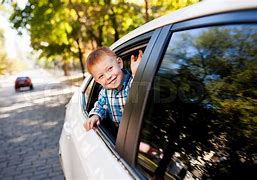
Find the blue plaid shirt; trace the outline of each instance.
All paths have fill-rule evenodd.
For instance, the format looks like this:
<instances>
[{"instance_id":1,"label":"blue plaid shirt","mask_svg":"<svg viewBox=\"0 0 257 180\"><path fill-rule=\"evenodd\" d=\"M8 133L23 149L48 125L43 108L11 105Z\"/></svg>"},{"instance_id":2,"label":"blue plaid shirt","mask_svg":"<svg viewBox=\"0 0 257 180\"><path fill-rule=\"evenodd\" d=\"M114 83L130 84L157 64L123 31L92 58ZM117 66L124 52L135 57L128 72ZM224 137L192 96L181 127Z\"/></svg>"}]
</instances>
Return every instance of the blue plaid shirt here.
<instances>
[{"instance_id":1,"label":"blue plaid shirt","mask_svg":"<svg viewBox=\"0 0 257 180\"><path fill-rule=\"evenodd\" d=\"M95 102L94 107L89 113L89 117L95 114L99 116L101 120L105 118L107 118L106 117L108 113L110 117L115 124L119 124L121 121L123 110L125 105L126 99L128 95L133 79L131 75L127 70L123 70L123 79L122 88L119 90L113 89L109 90L104 88L103 87L99 93L98 100Z\"/></svg>"}]
</instances>

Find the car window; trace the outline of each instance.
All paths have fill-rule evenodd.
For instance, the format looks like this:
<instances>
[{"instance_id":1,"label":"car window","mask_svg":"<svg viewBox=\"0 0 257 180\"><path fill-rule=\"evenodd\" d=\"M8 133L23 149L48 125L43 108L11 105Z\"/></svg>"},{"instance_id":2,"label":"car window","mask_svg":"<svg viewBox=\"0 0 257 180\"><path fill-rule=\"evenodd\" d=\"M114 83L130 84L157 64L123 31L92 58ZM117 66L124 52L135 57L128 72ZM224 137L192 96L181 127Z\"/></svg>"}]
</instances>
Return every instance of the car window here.
<instances>
[{"instance_id":1,"label":"car window","mask_svg":"<svg viewBox=\"0 0 257 180\"><path fill-rule=\"evenodd\" d=\"M159 68L155 76L144 115L138 151L136 167L148 178L165 179L256 179L257 163L257 59L257 25L253 24L245 25L227 25L187 30L173 33Z\"/></svg>"},{"instance_id":2,"label":"car window","mask_svg":"<svg viewBox=\"0 0 257 180\"><path fill-rule=\"evenodd\" d=\"M90 75L86 75L85 73L85 78L83 82L82 88L81 101L81 109L85 112L87 112L87 108L91 94L93 83L92 77Z\"/></svg>"},{"instance_id":3,"label":"car window","mask_svg":"<svg viewBox=\"0 0 257 180\"><path fill-rule=\"evenodd\" d=\"M89 102L89 99L91 95L92 88L94 84L94 80L92 78L88 85L84 93L85 98L87 105L88 107L88 103L87 102Z\"/></svg>"},{"instance_id":4,"label":"car window","mask_svg":"<svg viewBox=\"0 0 257 180\"><path fill-rule=\"evenodd\" d=\"M18 77L17 80L19 81L23 81L27 79L26 77Z\"/></svg>"}]
</instances>

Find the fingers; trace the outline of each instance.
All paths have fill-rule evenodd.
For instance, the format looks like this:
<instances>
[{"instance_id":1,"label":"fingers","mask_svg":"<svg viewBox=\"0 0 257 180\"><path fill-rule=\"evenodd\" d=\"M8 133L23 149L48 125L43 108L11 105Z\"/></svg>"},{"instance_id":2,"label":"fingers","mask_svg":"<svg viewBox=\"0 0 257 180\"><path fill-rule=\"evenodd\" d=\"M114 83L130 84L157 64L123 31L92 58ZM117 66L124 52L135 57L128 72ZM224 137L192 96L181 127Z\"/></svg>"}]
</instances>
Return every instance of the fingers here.
<instances>
[{"instance_id":1,"label":"fingers","mask_svg":"<svg viewBox=\"0 0 257 180\"><path fill-rule=\"evenodd\" d=\"M131 56L131 61L133 62L140 61L143 55L143 51L141 50L139 50L139 53L136 59L136 56L132 55Z\"/></svg>"},{"instance_id":2,"label":"fingers","mask_svg":"<svg viewBox=\"0 0 257 180\"><path fill-rule=\"evenodd\" d=\"M100 120L98 118L94 123L92 129L95 130L97 126L101 125L100 124Z\"/></svg>"},{"instance_id":3,"label":"fingers","mask_svg":"<svg viewBox=\"0 0 257 180\"><path fill-rule=\"evenodd\" d=\"M85 121L83 124L83 126L87 131L87 123Z\"/></svg>"},{"instance_id":4,"label":"fingers","mask_svg":"<svg viewBox=\"0 0 257 180\"><path fill-rule=\"evenodd\" d=\"M90 125L91 121L89 120L87 120L83 125L87 132L88 131L90 130Z\"/></svg>"},{"instance_id":5,"label":"fingers","mask_svg":"<svg viewBox=\"0 0 257 180\"><path fill-rule=\"evenodd\" d=\"M141 59L143 55L143 51L141 50L139 50L139 56Z\"/></svg>"},{"instance_id":6,"label":"fingers","mask_svg":"<svg viewBox=\"0 0 257 180\"><path fill-rule=\"evenodd\" d=\"M136 59L134 55L131 56L131 60L132 62L136 61Z\"/></svg>"},{"instance_id":7,"label":"fingers","mask_svg":"<svg viewBox=\"0 0 257 180\"><path fill-rule=\"evenodd\" d=\"M98 126L100 125L100 121L99 119L96 123L97 127Z\"/></svg>"},{"instance_id":8,"label":"fingers","mask_svg":"<svg viewBox=\"0 0 257 180\"><path fill-rule=\"evenodd\" d=\"M92 117L85 121L83 125L87 132L88 131L92 129L95 130L96 128L95 129L96 125L98 125L96 126L100 125L100 122L99 118Z\"/></svg>"},{"instance_id":9,"label":"fingers","mask_svg":"<svg viewBox=\"0 0 257 180\"><path fill-rule=\"evenodd\" d=\"M90 129L94 129L95 131L95 126L97 123L98 119L93 119L90 124Z\"/></svg>"}]
</instances>

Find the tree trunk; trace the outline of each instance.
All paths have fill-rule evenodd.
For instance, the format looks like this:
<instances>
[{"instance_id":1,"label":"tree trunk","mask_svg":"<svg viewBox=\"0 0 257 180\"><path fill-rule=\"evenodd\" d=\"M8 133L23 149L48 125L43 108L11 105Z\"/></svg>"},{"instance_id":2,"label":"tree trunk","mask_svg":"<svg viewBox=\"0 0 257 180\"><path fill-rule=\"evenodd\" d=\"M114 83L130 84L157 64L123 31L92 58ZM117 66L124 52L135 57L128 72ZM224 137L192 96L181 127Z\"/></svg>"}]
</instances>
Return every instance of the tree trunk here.
<instances>
[{"instance_id":1,"label":"tree trunk","mask_svg":"<svg viewBox=\"0 0 257 180\"><path fill-rule=\"evenodd\" d=\"M149 11L148 13L149 8L149 4L148 0L144 0L145 2L145 22L148 22L149 20Z\"/></svg>"},{"instance_id":2,"label":"tree trunk","mask_svg":"<svg viewBox=\"0 0 257 180\"><path fill-rule=\"evenodd\" d=\"M69 69L68 71L69 67L68 69L68 63L64 61L63 64L62 69L63 67L64 75L64 76L68 76L69 74Z\"/></svg>"},{"instance_id":3,"label":"tree trunk","mask_svg":"<svg viewBox=\"0 0 257 180\"><path fill-rule=\"evenodd\" d=\"M102 46L103 40L103 25L99 25L97 29L98 29L98 36L96 40L97 46L100 47Z\"/></svg>"},{"instance_id":4,"label":"tree trunk","mask_svg":"<svg viewBox=\"0 0 257 180\"><path fill-rule=\"evenodd\" d=\"M112 15L111 13L110 18L115 32L114 35L114 42L118 40L119 38L118 25L115 12L114 11L112 7L111 8Z\"/></svg>"},{"instance_id":5,"label":"tree trunk","mask_svg":"<svg viewBox=\"0 0 257 180\"><path fill-rule=\"evenodd\" d=\"M79 52L78 51L79 55L79 59L82 73L83 79L84 77L84 73L85 73L83 61L83 56L79 41L79 39L76 40L77 43Z\"/></svg>"}]
</instances>

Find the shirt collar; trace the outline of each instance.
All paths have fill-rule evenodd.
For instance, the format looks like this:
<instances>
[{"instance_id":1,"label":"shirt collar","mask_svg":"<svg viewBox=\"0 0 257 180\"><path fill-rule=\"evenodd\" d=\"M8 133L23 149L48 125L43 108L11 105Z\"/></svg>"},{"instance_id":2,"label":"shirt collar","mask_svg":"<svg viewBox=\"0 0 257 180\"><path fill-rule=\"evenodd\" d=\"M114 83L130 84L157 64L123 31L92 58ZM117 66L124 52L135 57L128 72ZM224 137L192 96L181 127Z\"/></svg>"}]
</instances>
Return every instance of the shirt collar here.
<instances>
[{"instance_id":1,"label":"shirt collar","mask_svg":"<svg viewBox=\"0 0 257 180\"><path fill-rule=\"evenodd\" d=\"M124 89L124 87L126 87L128 83L130 78L131 78L131 75L128 70L124 69L122 69L123 73L122 86L119 90L115 89L114 90L114 91L116 94Z\"/></svg>"}]
</instances>

